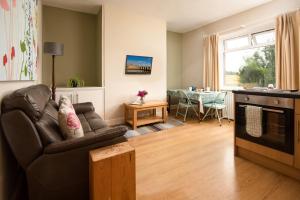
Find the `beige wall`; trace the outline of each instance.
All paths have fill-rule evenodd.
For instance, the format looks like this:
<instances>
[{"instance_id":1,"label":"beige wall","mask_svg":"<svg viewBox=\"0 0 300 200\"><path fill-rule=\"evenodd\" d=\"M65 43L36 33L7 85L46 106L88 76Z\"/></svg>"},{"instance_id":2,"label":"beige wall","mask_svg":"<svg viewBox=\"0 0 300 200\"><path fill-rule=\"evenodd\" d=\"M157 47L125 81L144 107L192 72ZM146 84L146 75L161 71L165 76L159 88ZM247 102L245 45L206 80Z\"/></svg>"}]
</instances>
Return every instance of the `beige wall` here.
<instances>
[{"instance_id":1,"label":"beige wall","mask_svg":"<svg viewBox=\"0 0 300 200\"><path fill-rule=\"evenodd\" d=\"M98 60L97 56L101 54L97 52L97 38L98 16L90 14L83 13L57 8L47 6L43 6L43 41L59 42L64 44L64 55L62 56L56 57L56 82L57 86L66 86L67 80L73 77L78 77L85 81L86 86L97 86L98 84ZM51 56L43 53L43 64L44 68L43 73L43 83L50 85L51 83L52 65Z\"/></svg>"},{"instance_id":2,"label":"beige wall","mask_svg":"<svg viewBox=\"0 0 300 200\"><path fill-rule=\"evenodd\" d=\"M234 29L242 25L246 25L252 26L256 24L264 23L264 21L269 21L279 15L285 12L289 11L294 10L300 6L300 0L274 0L271 2L263 5L249 10L223 19L205 26L193 31L184 34L183 37L183 86L185 87L191 85L202 85L202 75L203 71L202 62L202 39L204 34L209 34L218 33L232 29Z\"/></svg>"},{"instance_id":3,"label":"beige wall","mask_svg":"<svg viewBox=\"0 0 300 200\"><path fill-rule=\"evenodd\" d=\"M166 22L162 20L135 14L119 7L117 5L105 4L103 8L104 26L103 42L104 51L103 57L105 97L105 118L110 123L121 123L124 119L123 103L135 101L138 90L144 89L148 91L149 93L145 100L162 100L166 99L166 84L167 86L166 73L167 70L166 65L166 32ZM126 55L131 55L152 56L153 60L152 71L151 75L125 75L125 67Z\"/></svg>"},{"instance_id":4,"label":"beige wall","mask_svg":"<svg viewBox=\"0 0 300 200\"><path fill-rule=\"evenodd\" d=\"M102 7L100 7L99 10L99 12L97 16L97 86L101 86L103 85L102 80L102 47Z\"/></svg>"},{"instance_id":5,"label":"beige wall","mask_svg":"<svg viewBox=\"0 0 300 200\"><path fill-rule=\"evenodd\" d=\"M181 88L182 86L182 34L168 31L167 34L167 87L168 89L172 89Z\"/></svg>"},{"instance_id":6,"label":"beige wall","mask_svg":"<svg viewBox=\"0 0 300 200\"><path fill-rule=\"evenodd\" d=\"M7 200L8 198L8 193L13 189L12 186L13 182L12 178L11 178L14 172L14 170L10 164L10 160L7 153L6 147L4 147L3 141L2 134L0 134L0 200ZM42 64L42 57L40 56L38 59L38 65L37 80L35 81L18 81L4 82L0 82L0 102L1 104L1 100L4 96L17 89L39 83L41 82L42 67L41 62ZM43 55L42 54L42 7L41 3L39 3L38 8L38 16L39 14L38 21L38 41L39 55Z\"/></svg>"}]
</instances>

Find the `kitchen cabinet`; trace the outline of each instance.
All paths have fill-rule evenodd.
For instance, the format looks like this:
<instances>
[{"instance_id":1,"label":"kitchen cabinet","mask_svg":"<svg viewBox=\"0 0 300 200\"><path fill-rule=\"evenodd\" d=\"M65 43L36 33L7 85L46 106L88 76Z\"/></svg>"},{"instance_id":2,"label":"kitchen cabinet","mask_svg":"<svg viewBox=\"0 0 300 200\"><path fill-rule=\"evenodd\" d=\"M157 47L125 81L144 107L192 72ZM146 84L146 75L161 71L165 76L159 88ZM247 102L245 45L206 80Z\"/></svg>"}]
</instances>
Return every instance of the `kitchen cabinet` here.
<instances>
[{"instance_id":1,"label":"kitchen cabinet","mask_svg":"<svg viewBox=\"0 0 300 200\"><path fill-rule=\"evenodd\" d=\"M276 90L242 90L238 91L233 91L235 98L235 112L236 116L235 127L235 155L238 156L243 157L249 160L294 178L300 180L300 92ZM263 112L262 118L264 129L262 137L252 137L247 133L246 126L246 113L245 104L256 105L262 108Z\"/></svg>"},{"instance_id":2,"label":"kitchen cabinet","mask_svg":"<svg viewBox=\"0 0 300 200\"><path fill-rule=\"evenodd\" d=\"M61 96L66 96L70 99L73 104L80 103L88 102L92 102L95 108L96 113L99 114L104 120L104 88L102 87L81 87L77 88L57 88L56 91L56 102L58 102Z\"/></svg>"}]
</instances>

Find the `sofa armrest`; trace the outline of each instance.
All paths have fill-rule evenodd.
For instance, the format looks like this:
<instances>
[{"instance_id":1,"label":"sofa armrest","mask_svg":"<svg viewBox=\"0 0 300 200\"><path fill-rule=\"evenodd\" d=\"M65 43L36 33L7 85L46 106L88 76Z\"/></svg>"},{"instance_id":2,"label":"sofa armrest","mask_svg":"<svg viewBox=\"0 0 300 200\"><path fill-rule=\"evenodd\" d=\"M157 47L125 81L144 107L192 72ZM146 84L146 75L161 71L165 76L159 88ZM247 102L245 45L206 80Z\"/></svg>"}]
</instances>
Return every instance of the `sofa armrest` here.
<instances>
[{"instance_id":1,"label":"sofa armrest","mask_svg":"<svg viewBox=\"0 0 300 200\"><path fill-rule=\"evenodd\" d=\"M60 142L50 144L44 149L44 153L47 154L53 154L67 151L83 147L94 144L113 139L119 137L123 136L127 131L129 129L125 126L117 126L115 127L107 127L100 129L95 132L88 133L86 136L79 138L71 139Z\"/></svg>"},{"instance_id":2,"label":"sofa armrest","mask_svg":"<svg viewBox=\"0 0 300 200\"><path fill-rule=\"evenodd\" d=\"M26 174L30 198L35 199L51 200L56 199L89 199L89 152L95 149L124 142L126 142L126 138L123 136L116 137L108 140L102 140L97 137L101 136L90 137L88 138L81 138L74 140L72 145L64 143L69 141L60 142L56 145L48 145L44 153L33 162L31 164L26 170Z\"/></svg>"},{"instance_id":3,"label":"sofa armrest","mask_svg":"<svg viewBox=\"0 0 300 200\"><path fill-rule=\"evenodd\" d=\"M87 103L83 103L73 104L73 106L77 115L78 114L94 111L95 110L93 104L90 102L85 102Z\"/></svg>"},{"instance_id":4,"label":"sofa armrest","mask_svg":"<svg viewBox=\"0 0 300 200\"><path fill-rule=\"evenodd\" d=\"M22 167L24 169L32 162L43 153L43 147L38 133L35 126L27 115L23 111L19 110L14 110L9 112L1 114L1 131L3 131L4 136L10 147L14 155L18 162Z\"/></svg>"}]
</instances>

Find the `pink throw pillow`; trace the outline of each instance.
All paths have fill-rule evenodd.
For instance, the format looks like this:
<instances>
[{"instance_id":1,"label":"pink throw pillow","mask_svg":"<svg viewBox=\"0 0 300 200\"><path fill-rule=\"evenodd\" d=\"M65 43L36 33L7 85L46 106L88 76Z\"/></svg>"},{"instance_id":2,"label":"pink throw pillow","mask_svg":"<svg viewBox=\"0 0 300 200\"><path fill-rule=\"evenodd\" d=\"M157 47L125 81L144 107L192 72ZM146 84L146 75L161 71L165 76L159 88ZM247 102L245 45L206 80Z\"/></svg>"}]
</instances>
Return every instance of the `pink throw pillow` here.
<instances>
[{"instance_id":1,"label":"pink throw pillow","mask_svg":"<svg viewBox=\"0 0 300 200\"><path fill-rule=\"evenodd\" d=\"M79 119L75 112L70 100L65 99L66 97L65 96L61 104L61 99L60 102L60 106L58 116L59 125L63 135L65 139L69 139L83 137L84 135L83 129Z\"/></svg>"}]
</instances>

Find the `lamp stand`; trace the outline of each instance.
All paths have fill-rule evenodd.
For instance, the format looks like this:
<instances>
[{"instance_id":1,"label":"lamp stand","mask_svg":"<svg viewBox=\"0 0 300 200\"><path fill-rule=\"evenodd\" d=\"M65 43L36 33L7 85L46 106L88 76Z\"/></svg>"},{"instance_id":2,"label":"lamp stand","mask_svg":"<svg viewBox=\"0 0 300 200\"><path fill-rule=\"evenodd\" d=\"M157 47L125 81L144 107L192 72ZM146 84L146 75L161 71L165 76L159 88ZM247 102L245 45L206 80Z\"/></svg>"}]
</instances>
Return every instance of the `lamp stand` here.
<instances>
[{"instance_id":1,"label":"lamp stand","mask_svg":"<svg viewBox=\"0 0 300 200\"><path fill-rule=\"evenodd\" d=\"M55 77L55 55L52 55L52 100L54 100L55 102L56 96L55 92L56 92Z\"/></svg>"}]
</instances>

